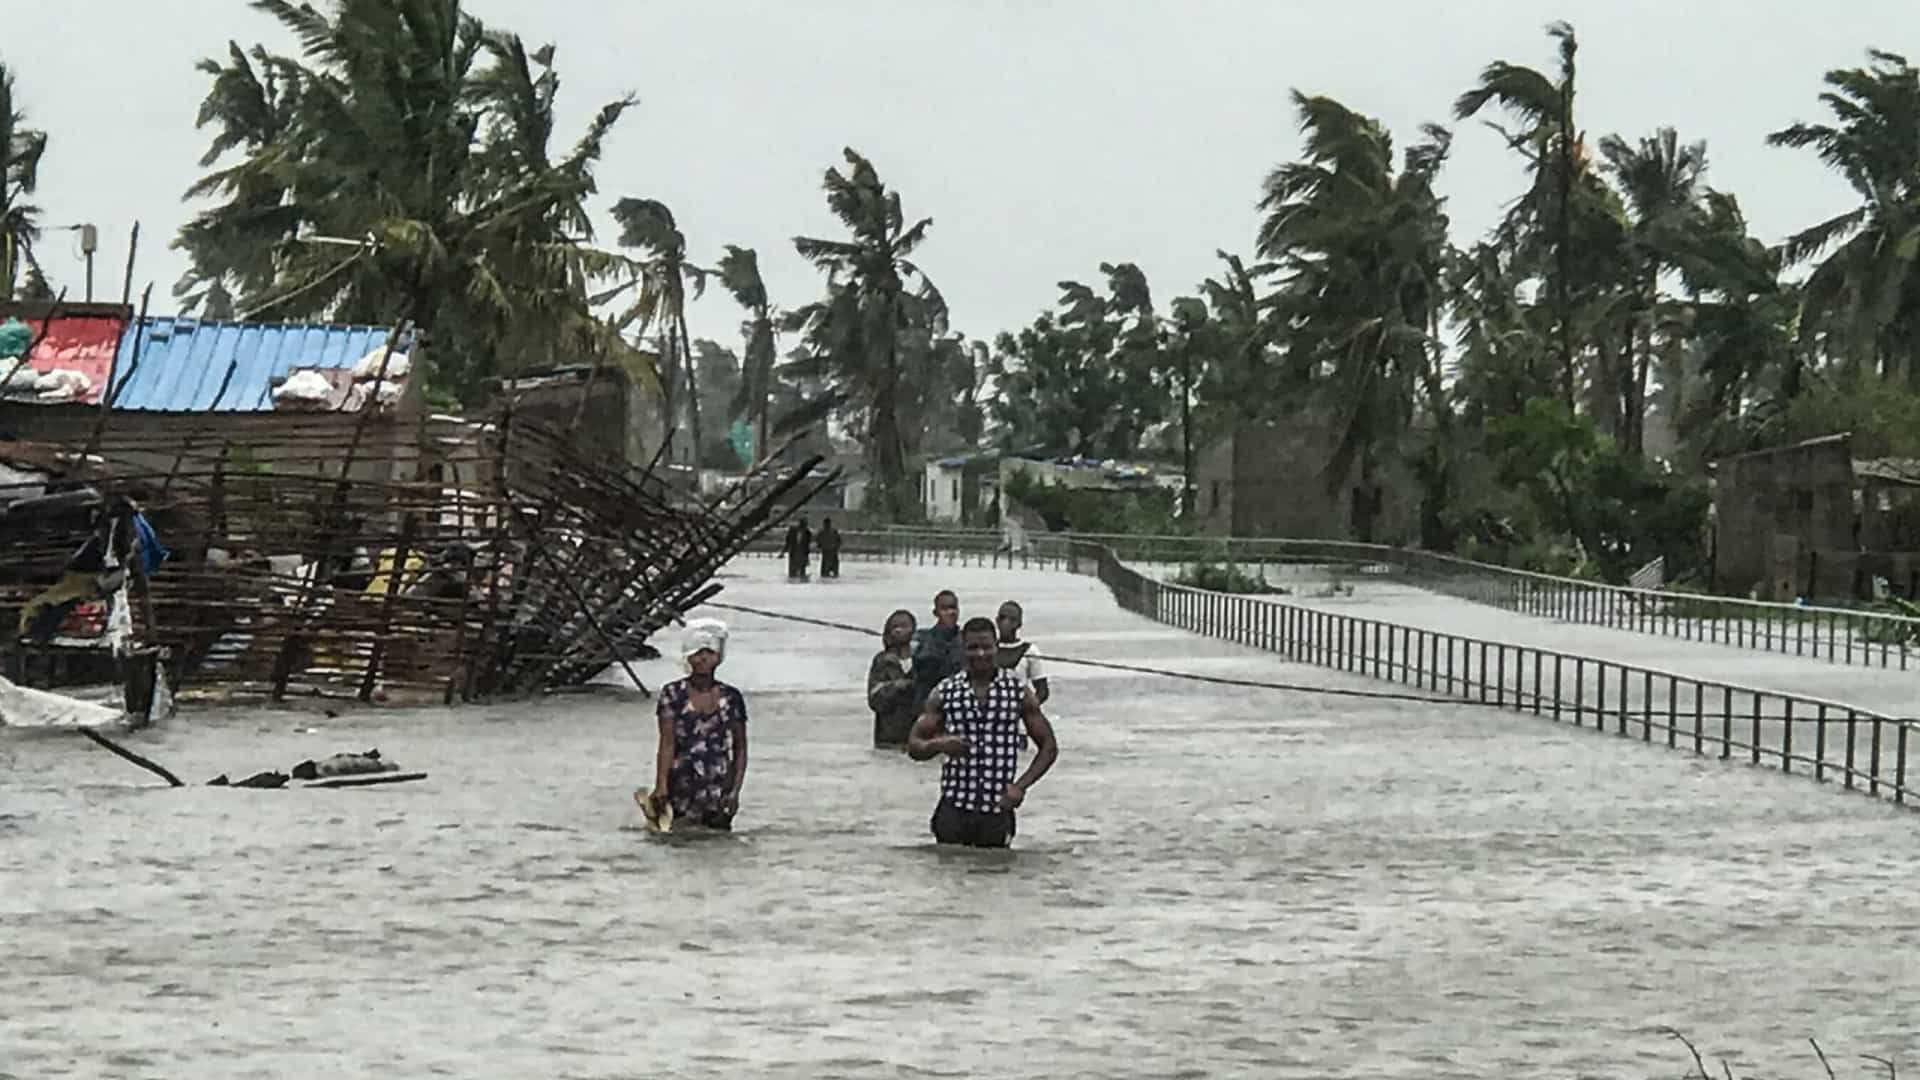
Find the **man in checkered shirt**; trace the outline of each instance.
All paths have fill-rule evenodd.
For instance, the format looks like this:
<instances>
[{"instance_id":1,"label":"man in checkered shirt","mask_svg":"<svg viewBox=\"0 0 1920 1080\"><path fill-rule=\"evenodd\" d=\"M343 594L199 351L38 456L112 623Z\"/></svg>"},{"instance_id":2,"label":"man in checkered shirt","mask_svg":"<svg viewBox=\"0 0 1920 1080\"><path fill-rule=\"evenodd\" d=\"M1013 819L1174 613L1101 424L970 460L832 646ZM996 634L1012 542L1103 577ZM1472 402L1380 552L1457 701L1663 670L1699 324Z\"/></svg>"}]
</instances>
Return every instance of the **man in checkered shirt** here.
<instances>
[{"instance_id":1,"label":"man in checkered shirt","mask_svg":"<svg viewBox=\"0 0 1920 1080\"><path fill-rule=\"evenodd\" d=\"M909 736L907 754L918 762L943 754L941 796L929 825L938 843L983 847L1007 847L1016 831L1015 813L1028 791L1051 767L1059 754L1054 733L1031 687L1015 672L998 666L998 634L992 620L974 617L962 629L967 669L936 684ZM1031 737L1036 749L1032 763L1015 779L1024 737Z\"/></svg>"}]
</instances>

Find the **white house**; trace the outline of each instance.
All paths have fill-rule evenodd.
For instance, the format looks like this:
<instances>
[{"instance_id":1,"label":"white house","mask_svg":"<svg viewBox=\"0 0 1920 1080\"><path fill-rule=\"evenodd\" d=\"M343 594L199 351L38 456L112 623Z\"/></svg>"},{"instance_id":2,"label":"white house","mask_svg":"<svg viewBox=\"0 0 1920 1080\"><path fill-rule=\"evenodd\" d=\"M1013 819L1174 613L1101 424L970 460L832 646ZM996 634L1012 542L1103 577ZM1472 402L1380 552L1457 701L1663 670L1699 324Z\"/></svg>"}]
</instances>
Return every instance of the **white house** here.
<instances>
[{"instance_id":1,"label":"white house","mask_svg":"<svg viewBox=\"0 0 1920 1080\"><path fill-rule=\"evenodd\" d=\"M964 493L968 459L962 455L929 460L926 464L922 486L923 503L928 522L959 523L964 519L965 505Z\"/></svg>"}]
</instances>

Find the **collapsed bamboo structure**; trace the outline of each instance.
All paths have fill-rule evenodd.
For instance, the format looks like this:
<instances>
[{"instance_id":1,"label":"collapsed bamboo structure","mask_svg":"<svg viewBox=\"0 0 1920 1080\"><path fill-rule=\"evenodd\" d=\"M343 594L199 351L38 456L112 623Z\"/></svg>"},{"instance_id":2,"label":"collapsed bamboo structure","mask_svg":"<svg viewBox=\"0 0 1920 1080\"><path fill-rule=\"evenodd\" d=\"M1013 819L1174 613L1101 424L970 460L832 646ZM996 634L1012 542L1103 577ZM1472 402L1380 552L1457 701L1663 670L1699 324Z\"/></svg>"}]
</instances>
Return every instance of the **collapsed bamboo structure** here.
<instances>
[{"instance_id":1,"label":"collapsed bamboo structure","mask_svg":"<svg viewBox=\"0 0 1920 1080\"><path fill-rule=\"evenodd\" d=\"M385 413L154 414L75 441L0 443L0 462L51 477L41 514L0 514L0 617L8 617L53 580L90 535L105 531L131 582L132 640L121 651L162 655L176 688L233 698L302 696L468 700L518 697L583 684L611 665L649 654L647 638L720 590L710 579L722 564L832 481L818 459L752 473L709 504L675 491L654 473L588 458L562 433L513 414L511 404L483 418ZM149 578L133 539L135 513L171 553Z\"/></svg>"}]
</instances>

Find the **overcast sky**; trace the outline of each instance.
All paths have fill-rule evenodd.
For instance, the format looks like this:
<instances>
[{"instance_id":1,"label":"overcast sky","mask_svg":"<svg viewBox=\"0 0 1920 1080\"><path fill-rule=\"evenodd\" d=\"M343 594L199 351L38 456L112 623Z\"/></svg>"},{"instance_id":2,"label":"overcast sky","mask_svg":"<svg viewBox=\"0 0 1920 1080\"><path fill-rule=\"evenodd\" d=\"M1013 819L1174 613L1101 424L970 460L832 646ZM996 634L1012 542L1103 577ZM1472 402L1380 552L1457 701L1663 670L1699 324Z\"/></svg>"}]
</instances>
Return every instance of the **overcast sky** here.
<instances>
[{"instance_id":1,"label":"overcast sky","mask_svg":"<svg viewBox=\"0 0 1920 1080\"><path fill-rule=\"evenodd\" d=\"M973 0L966 2L554 0L544 5L475 0L468 6L488 21L557 47L563 118L556 143L569 146L598 105L631 89L641 101L616 130L599 173L602 242L614 239L604 208L621 195L660 197L674 209L696 260L715 260L727 242L757 248L776 304L791 308L816 297L822 281L791 249L794 234L835 235L819 179L849 145L869 157L912 215L935 219L919 260L947 295L958 330L980 337L1023 324L1055 301L1060 279L1097 280L1100 261L1139 262L1161 307L1216 270L1216 248L1249 255L1261 177L1298 148L1288 91L1328 94L1385 121L1403 146L1424 122L1451 123L1450 103L1496 57L1548 69L1556 62L1542 28L1552 17L1572 20L1580 36L1579 118L1591 141L1614 131L1634 139L1664 124L1709 144L1711 184L1734 192L1767 240L1849 206L1851 193L1808 154L1765 147L1764 135L1796 119L1825 119L1816 99L1826 69L1865 63L1867 47L1920 53L1920 4L1910 0L1581 0L1551 6L1527 0L1322 0ZM133 292L155 282L154 311L167 314L184 260L166 246L190 211L180 200L210 135L193 127L208 79L192 69L197 58L224 55L227 40L287 47L272 21L238 0L10 0L0 54L17 74L17 101L51 137L38 197L48 229L85 221L100 227L95 296L118 297L130 225L143 226ZM1459 242L1480 235L1523 184L1518 166L1493 133L1476 124L1460 125L1444 183ZM694 334L736 343L738 312L717 288L691 312ZM40 245L49 273L80 295L78 236L49 232Z\"/></svg>"}]
</instances>

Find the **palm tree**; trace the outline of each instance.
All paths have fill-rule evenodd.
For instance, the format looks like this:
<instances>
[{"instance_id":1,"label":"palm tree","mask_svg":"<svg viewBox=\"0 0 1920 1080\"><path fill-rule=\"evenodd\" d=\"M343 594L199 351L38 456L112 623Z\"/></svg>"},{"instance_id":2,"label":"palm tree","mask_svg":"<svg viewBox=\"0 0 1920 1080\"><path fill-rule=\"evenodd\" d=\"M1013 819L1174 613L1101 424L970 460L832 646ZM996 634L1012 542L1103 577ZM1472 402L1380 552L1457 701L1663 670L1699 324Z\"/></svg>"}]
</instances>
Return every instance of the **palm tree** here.
<instances>
[{"instance_id":1,"label":"palm tree","mask_svg":"<svg viewBox=\"0 0 1920 1080\"><path fill-rule=\"evenodd\" d=\"M1226 269L1221 277L1202 280L1200 287L1217 333L1219 354L1203 379L1201 399L1210 405L1217 403L1224 422L1231 423L1269 419L1275 406L1282 401L1287 388L1283 370L1273 363L1269 353L1278 334L1269 307L1263 303L1255 281L1272 274L1277 268L1264 262L1249 268L1239 256L1216 250Z\"/></svg>"},{"instance_id":2,"label":"palm tree","mask_svg":"<svg viewBox=\"0 0 1920 1080\"><path fill-rule=\"evenodd\" d=\"M1768 136L1769 145L1812 149L1853 188L1862 205L1794 234L1783 247L1788 265L1819 260L1806 282L1800 332L1805 346L1819 341L1830 358L1856 370L1872 370L1889 377L1903 368L1909 379L1920 378L1920 242L1920 72L1901 55L1874 50L1870 67L1828 71L1821 100L1837 118L1834 124L1796 123Z\"/></svg>"},{"instance_id":3,"label":"palm tree","mask_svg":"<svg viewBox=\"0 0 1920 1080\"><path fill-rule=\"evenodd\" d=\"M741 398L734 405L735 414L753 417L755 422L754 456L765 456L769 435L769 416L774 395L774 370L777 353L776 320L758 265L755 249L727 245L716 269L722 284L748 315L742 325L745 347L742 368Z\"/></svg>"},{"instance_id":4,"label":"palm tree","mask_svg":"<svg viewBox=\"0 0 1920 1080\"><path fill-rule=\"evenodd\" d=\"M1272 300L1289 331L1287 346L1300 369L1314 374L1337 412L1338 441L1325 473L1330 489L1337 491L1358 461L1358 488L1354 519L1359 539L1370 540L1380 495L1377 479L1379 449L1412 424L1416 388L1434 379L1437 366L1432 332L1442 305L1447 219L1433 184L1448 154L1449 136L1442 128L1426 127L1426 140L1409 148L1396 173L1391 137L1380 123L1325 97L1311 97L1293 93L1306 143L1305 160L1278 166L1265 180L1258 253L1281 266L1281 290Z\"/></svg>"},{"instance_id":5,"label":"palm tree","mask_svg":"<svg viewBox=\"0 0 1920 1080\"><path fill-rule=\"evenodd\" d=\"M551 46L529 54L517 37L488 28L453 0L334 0L327 13L283 0L254 0L254 6L275 16L301 43L301 59L230 46L228 65L201 64L214 80L200 120L218 126L207 164L238 150L241 160L204 176L187 194L224 200L193 218L177 239L194 263L184 294L218 283L236 295L242 317L323 317L384 324L409 318L432 335L430 378L442 390L470 400L482 394L488 378L518 364L612 357L632 368L638 354L592 309L595 284L638 273L626 259L593 249L585 201L597 190L592 173L607 135L633 101L626 97L602 107L572 151L555 161L547 153L557 79Z\"/></svg>"},{"instance_id":6,"label":"palm tree","mask_svg":"<svg viewBox=\"0 0 1920 1080\"><path fill-rule=\"evenodd\" d=\"M643 329L657 323L659 328L661 378L669 427L678 427L678 405L684 403L690 421L691 459L697 471L704 444L697 373L686 322L687 286L692 283L694 300L703 294L708 271L687 262L687 244L668 206L656 200L623 198L614 205L612 215L621 226L620 246L641 249L647 257L639 262L641 294L636 310Z\"/></svg>"},{"instance_id":7,"label":"palm tree","mask_svg":"<svg viewBox=\"0 0 1920 1080\"><path fill-rule=\"evenodd\" d=\"M1492 124L1511 148L1525 156L1533 169L1533 184L1528 193L1515 203L1504 226L1509 244L1526 243L1538 233L1550 237L1554 268L1549 276L1553 290L1562 392L1570 406L1576 394L1572 249L1572 209L1576 177L1585 167L1573 110L1578 40L1570 24L1556 21L1546 31L1558 44L1560 71L1557 82L1534 69L1498 60L1485 67L1478 84L1455 100L1455 119L1470 119L1492 102L1517 118L1522 126L1511 130Z\"/></svg>"},{"instance_id":8,"label":"palm tree","mask_svg":"<svg viewBox=\"0 0 1920 1080\"><path fill-rule=\"evenodd\" d=\"M1706 158L1705 143L1681 144L1673 128L1664 128L1633 146L1615 134L1602 138L1599 148L1622 195L1626 212L1622 254L1628 282L1625 308L1627 362L1620 374L1618 435L1623 450L1637 458L1644 453L1647 385L1658 346L1658 331L1683 318L1683 305L1663 298L1660 285L1663 275L1696 252L1695 235L1704 221L1700 201Z\"/></svg>"},{"instance_id":9,"label":"palm tree","mask_svg":"<svg viewBox=\"0 0 1920 1080\"><path fill-rule=\"evenodd\" d=\"M848 240L796 237L795 250L827 275L827 296L792 313L787 326L802 332L807 354L794 373L824 380L832 389L816 405L853 407L855 428L865 437L881 513L896 521L912 514L915 488L907 472L908 438L904 417L918 389L935 338L944 331L946 305L938 290L911 258L932 225L931 217L908 224L898 192L887 190L869 161L848 147L843 153L850 170L826 169L823 185L829 208L850 233Z\"/></svg>"},{"instance_id":10,"label":"palm tree","mask_svg":"<svg viewBox=\"0 0 1920 1080\"><path fill-rule=\"evenodd\" d=\"M47 133L27 127L27 117L14 103L14 74L0 62L0 300L11 300L23 265L31 268L32 250L40 235L38 220L39 208L26 201L36 191L39 165L48 141Z\"/></svg>"}]
</instances>

